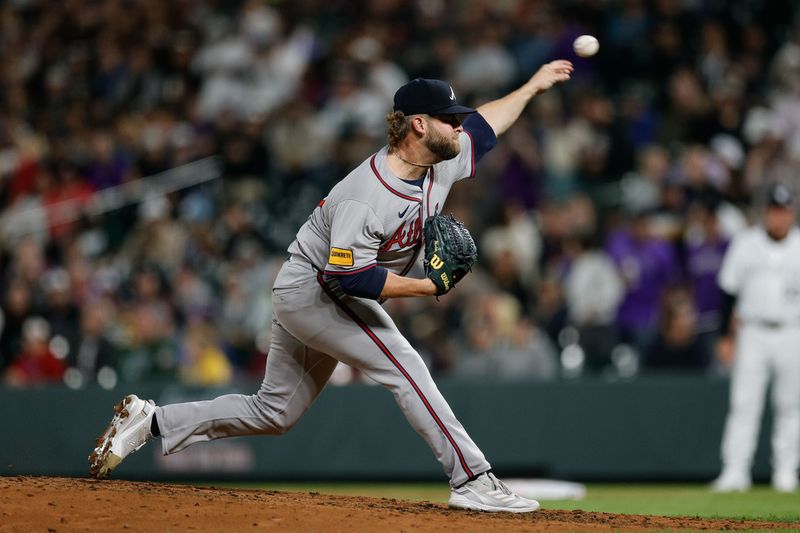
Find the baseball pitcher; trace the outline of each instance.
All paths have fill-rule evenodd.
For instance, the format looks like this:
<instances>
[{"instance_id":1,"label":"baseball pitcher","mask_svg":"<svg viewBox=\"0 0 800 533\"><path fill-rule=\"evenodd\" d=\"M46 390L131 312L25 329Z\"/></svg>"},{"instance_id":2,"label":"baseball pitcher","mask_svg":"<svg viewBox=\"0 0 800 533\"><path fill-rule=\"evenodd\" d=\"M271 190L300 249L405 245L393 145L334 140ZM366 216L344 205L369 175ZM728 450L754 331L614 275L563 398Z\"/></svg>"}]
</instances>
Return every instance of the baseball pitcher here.
<instances>
[{"instance_id":1,"label":"baseball pitcher","mask_svg":"<svg viewBox=\"0 0 800 533\"><path fill-rule=\"evenodd\" d=\"M128 394L116 407L116 412L89 459L91 476L105 478L124 458L158 436L165 454L175 453L196 442L241 435L279 435L289 430L317 398L339 361L356 368L391 391L407 419L428 444L451 480L451 507L491 511L534 512L540 504L514 494L492 474L490 464L456 417L439 391L421 357L400 332L379 303L387 298L444 295L456 285L475 260L474 244L463 226L438 214L455 182L475 175L475 165L515 121L532 97L569 78L574 66L561 59L542 66L521 88L474 110L458 103L454 89L443 81L418 78L399 88L394 97L394 110L387 115L388 145L368 158L328 192L298 232L273 286L274 323L265 377L259 391L253 395L225 395L212 400L160 406ZM404 276L424 254L425 278L417 279Z\"/></svg>"}]
</instances>

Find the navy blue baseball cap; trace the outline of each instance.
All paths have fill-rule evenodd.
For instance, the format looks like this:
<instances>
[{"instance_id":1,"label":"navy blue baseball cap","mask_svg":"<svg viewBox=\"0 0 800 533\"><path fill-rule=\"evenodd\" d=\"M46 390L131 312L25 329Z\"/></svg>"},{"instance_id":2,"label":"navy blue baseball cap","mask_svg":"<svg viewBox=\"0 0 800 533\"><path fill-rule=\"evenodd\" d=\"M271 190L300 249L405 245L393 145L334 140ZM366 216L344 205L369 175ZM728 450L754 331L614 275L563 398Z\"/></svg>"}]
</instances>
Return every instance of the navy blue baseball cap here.
<instances>
[{"instance_id":1,"label":"navy blue baseball cap","mask_svg":"<svg viewBox=\"0 0 800 533\"><path fill-rule=\"evenodd\" d=\"M476 113L475 109L461 105L457 102L455 94L451 86L444 81L432 79L417 78L397 89L394 98L394 111L402 111L405 115L426 114L438 114L442 115L453 114L465 114Z\"/></svg>"},{"instance_id":2,"label":"navy blue baseball cap","mask_svg":"<svg viewBox=\"0 0 800 533\"><path fill-rule=\"evenodd\" d=\"M792 207L794 200L793 192L785 185L781 183L775 183L768 188L767 195L767 202L769 206L784 207Z\"/></svg>"}]
</instances>

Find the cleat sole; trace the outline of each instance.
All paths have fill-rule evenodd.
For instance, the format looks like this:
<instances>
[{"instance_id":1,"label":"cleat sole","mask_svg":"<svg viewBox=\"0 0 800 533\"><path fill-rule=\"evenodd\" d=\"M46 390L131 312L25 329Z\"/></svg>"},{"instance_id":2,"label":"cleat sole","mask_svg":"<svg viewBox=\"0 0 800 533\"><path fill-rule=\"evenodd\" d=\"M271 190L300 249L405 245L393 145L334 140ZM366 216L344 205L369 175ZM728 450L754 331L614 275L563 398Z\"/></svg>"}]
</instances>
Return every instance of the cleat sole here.
<instances>
[{"instance_id":1,"label":"cleat sole","mask_svg":"<svg viewBox=\"0 0 800 533\"><path fill-rule=\"evenodd\" d=\"M90 465L90 476L96 479L101 479L107 477L120 463L122 459L115 455L109 453L111 446L111 441L117 432L117 425L125 418L129 417L129 412L126 407L132 402L131 396L127 396L114 406L114 416L102 433L96 440L96 447L88 458Z\"/></svg>"}]
</instances>

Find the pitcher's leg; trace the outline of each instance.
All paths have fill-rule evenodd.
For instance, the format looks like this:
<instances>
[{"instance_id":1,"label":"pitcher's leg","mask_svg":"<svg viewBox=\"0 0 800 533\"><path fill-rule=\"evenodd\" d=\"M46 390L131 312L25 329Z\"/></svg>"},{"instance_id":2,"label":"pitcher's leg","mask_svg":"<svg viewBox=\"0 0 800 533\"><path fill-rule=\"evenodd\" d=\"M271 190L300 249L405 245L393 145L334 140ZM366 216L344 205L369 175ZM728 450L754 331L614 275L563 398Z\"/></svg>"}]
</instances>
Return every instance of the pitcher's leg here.
<instances>
[{"instance_id":1,"label":"pitcher's leg","mask_svg":"<svg viewBox=\"0 0 800 533\"><path fill-rule=\"evenodd\" d=\"M410 424L427 442L442 465L453 486L457 486L492 468L481 451L472 440L438 389L421 357L406 341L381 346L381 337L385 337L379 329L375 333L377 345L390 364L369 360L354 360L350 364L362 369L365 374L390 390Z\"/></svg>"},{"instance_id":2,"label":"pitcher's leg","mask_svg":"<svg viewBox=\"0 0 800 533\"><path fill-rule=\"evenodd\" d=\"M737 340L736 358L730 384L730 403L722 441L722 457L724 468L749 474L755 449L769 376L766 346L758 332L748 327L743 327Z\"/></svg>"},{"instance_id":3,"label":"pitcher's leg","mask_svg":"<svg viewBox=\"0 0 800 533\"><path fill-rule=\"evenodd\" d=\"M335 359L307 347L290 334L279 323L273 322L272 339L264 379L260 389L255 395L224 395L208 401L180 403L160 407L155 415L162 437L162 448L165 454L177 452L194 443L227 437L257 434L282 434L292 427L313 402L324 387L337 363Z\"/></svg>"},{"instance_id":4,"label":"pitcher's leg","mask_svg":"<svg viewBox=\"0 0 800 533\"><path fill-rule=\"evenodd\" d=\"M346 297L340 298L320 286L319 306L298 310L290 305L276 304L275 311L288 331L295 333L306 344L360 370L391 391L404 414L416 431L426 440L454 485L463 483L472 477L490 469L489 463L458 420L436 386L420 356L400 333L386 312L374 301ZM329 330L319 331L308 337L302 336L305 322L310 321L332 324L334 334Z\"/></svg>"}]
</instances>

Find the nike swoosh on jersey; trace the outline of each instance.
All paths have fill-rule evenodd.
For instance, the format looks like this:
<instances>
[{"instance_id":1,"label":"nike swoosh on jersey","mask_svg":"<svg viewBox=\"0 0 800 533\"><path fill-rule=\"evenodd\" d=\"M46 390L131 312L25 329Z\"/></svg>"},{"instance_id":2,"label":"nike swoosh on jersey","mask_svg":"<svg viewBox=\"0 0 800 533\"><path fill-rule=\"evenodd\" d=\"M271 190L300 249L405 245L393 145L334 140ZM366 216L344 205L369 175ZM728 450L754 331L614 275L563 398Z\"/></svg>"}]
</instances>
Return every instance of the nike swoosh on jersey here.
<instances>
[{"instance_id":1,"label":"nike swoosh on jersey","mask_svg":"<svg viewBox=\"0 0 800 533\"><path fill-rule=\"evenodd\" d=\"M398 211L398 216L401 218L403 218L407 212L409 208L408 204L405 209L402 212Z\"/></svg>"}]
</instances>

